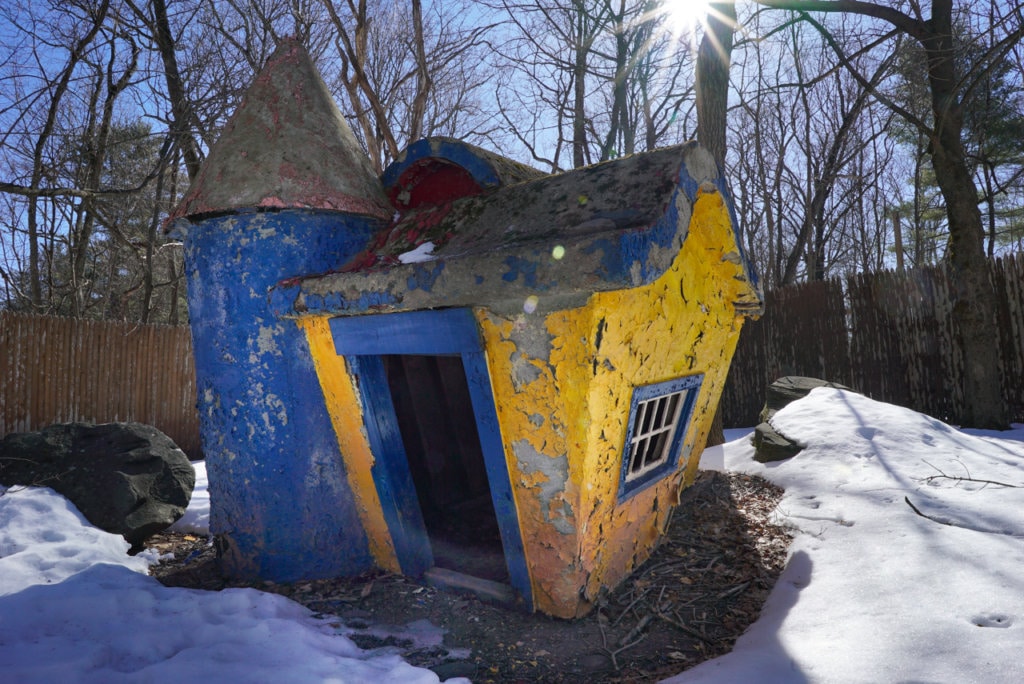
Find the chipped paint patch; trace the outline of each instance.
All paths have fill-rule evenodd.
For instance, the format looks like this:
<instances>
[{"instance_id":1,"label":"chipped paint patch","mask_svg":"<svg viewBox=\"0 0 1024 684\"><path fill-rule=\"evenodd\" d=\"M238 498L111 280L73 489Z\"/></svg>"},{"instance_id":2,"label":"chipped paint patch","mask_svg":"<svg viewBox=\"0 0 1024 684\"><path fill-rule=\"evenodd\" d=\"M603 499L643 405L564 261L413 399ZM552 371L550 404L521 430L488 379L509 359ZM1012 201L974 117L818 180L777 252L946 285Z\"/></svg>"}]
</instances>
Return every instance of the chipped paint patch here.
<instances>
[{"instance_id":1,"label":"chipped paint patch","mask_svg":"<svg viewBox=\"0 0 1024 684\"><path fill-rule=\"evenodd\" d=\"M256 349L259 354L272 354L280 357L281 353L275 340L275 336L279 335L283 330L279 324L274 326L260 326L258 332L256 343Z\"/></svg>"},{"instance_id":2,"label":"chipped paint patch","mask_svg":"<svg viewBox=\"0 0 1024 684\"><path fill-rule=\"evenodd\" d=\"M530 316L502 316L482 311L477 315L483 331L501 429L506 442L524 542L531 569L536 609L564 618L585 613L603 587L614 587L648 556L662 530L681 487L692 481L743 318L733 303L758 296L743 275L743 265L725 256L737 252L727 208L720 191L702 192L692 209L682 192L675 199L677 213L688 220L685 243L663 275L640 288L592 294L585 306ZM619 504L618 491L632 387L701 372L705 376L676 471Z\"/></svg>"},{"instance_id":3,"label":"chipped paint patch","mask_svg":"<svg viewBox=\"0 0 1024 684\"><path fill-rule=\"evenodd\" d=\"M521 352L517 351L513 356L511 367L513 383L517 389L536 381L541 377L542 372L535 363L527 356Z\"/></svg>"},{"instance_id":4,"label":"chipped paint patch","mask_svg":"<svg viewBox=\"0 0 1024 684\"><path fill-rule=\"evenodd\" d=\"M691 153L685 157L685 165L686 173L691 179L695 179L699 182L709 182L720 177L719 171L712 155L709 151L702 147L695 147Z\"/></svg>"},{"instance_id":5,"label":"chipped paint patch","mask_svg":"<svg viewBox=\"0 0 1024 684\"><path fill-rule=\"evenodd\" d=\"M277 424L281 426L287 426L288 422L288 416L287 409L284 402L276 395L272 393L268 393L262 396L262 404L269 410L263 414L267 430L271 432L275 431L275 425L271 422L271 418L276 419Z\"/></svg>"},{"instance_id":6,"label":"chipped paint patch","mask_svg":"<svg viewBox=\"0 0 1024 684\"><path fill-rule=\"evenodd\" d=\"M526 475L540 474L544 477L535 486L539 487L539 499L544 520L552 524L559 533L568 535L574 533L575 527L571 520L572 516L571 505L560 496L565 492L568 475L568 461L566 455L562 454L552 457L539 453L533 446L523 439L512 444L512 450L516 456L519 468Z\"/></svg>"},{"instance_id":7,"label":"chipped paint patch","mask_svg":"<svg viewBox=\"0 0 1024 684\"><path fill-rule=\"evenodd\" d=\"M289 210L281 212L250 212L206 218L189 230L185 243L189 304L201 409L200 426L211 485L211 531L230 552L221 562L226 576L282 581L360 573L372 566L372 557L344 471L344 464L326 412L304 332L291 320L277 320L269 309L267 293L283 276L328 268L334 260L366 243L372 224L365 219L352 219L340 230L337 216L311 211Z\"/></svg>"},{"instance_id":8,"label":"chipped paint patch","mask_svg":"<svg viewBox=\"0 0 1024 684\"><path fill-rule=\"evenodd\" d=\"M515 326L511 330L509 338L523 358L529 358L546 363L550 357L552 348L552 336L546 329L541 318L531 318L527 316L522 316L517 318Z\"/></svg>"}]
</instances>

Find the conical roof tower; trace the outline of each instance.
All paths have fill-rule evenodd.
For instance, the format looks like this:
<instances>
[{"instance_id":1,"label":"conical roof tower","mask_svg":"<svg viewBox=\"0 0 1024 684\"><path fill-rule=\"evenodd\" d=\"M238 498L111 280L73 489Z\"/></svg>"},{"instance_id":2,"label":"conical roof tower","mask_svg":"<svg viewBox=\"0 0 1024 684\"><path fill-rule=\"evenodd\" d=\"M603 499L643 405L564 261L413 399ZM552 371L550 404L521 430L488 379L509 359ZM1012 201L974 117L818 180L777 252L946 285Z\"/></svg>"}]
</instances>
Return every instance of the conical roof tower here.
<instances>
[{"instance_id":1,"label":"conical roof tower","mask_svg":"<svg viewBox=\"0 0 1024 684\"><path fill-rule=\"evenodd\" d=\"M341 114L306 50L296 39L286 39L278 47L253 82L201 168L190 189L169 219L256 208L299 208L332 210L385 218L393 212L368 159Z\"/></svg>"}]
</instances>

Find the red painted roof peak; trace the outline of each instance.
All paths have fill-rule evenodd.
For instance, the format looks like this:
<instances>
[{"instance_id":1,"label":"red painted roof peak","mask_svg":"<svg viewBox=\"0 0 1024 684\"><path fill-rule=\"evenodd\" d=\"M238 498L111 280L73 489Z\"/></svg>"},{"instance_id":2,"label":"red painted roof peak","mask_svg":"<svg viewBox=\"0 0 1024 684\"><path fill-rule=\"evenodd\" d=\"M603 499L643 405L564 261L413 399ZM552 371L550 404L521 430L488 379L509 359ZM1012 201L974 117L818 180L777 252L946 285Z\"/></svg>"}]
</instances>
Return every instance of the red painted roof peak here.
<instances>
[{"instance_id":1,"label":"red painted roof peak","mask_svg":"<svg viewBox=\"0 0 1024 684\"><path fill-rule=\"evenodd\" d=\"M393 211L371 166L304 47L296 39L284 39L251 85L213 148L189 190L170 218L247 208L316 208L389 218Z\"/></svg>"}]
</instances>

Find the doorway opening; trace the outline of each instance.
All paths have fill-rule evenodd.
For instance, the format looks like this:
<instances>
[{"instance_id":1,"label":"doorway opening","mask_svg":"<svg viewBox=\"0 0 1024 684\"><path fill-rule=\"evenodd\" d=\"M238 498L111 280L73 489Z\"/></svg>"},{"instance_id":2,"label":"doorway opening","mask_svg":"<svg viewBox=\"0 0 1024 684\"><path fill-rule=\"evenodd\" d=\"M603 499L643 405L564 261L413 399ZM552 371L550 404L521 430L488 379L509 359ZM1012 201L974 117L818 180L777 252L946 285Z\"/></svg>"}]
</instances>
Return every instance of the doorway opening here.
<instances>
[{"instance_id":1,"label":"doorway opening","mask_svg":"<svg viewBox=\"0 0 1024 684\"><path fill-rule=\"evenodd\" d=\"M475 577L505 584L510 582L498 519L493 502L464 363L460 355L391 354L381 356L403 445L433 554L435 566Z\"/></svg>"}]
</instances>

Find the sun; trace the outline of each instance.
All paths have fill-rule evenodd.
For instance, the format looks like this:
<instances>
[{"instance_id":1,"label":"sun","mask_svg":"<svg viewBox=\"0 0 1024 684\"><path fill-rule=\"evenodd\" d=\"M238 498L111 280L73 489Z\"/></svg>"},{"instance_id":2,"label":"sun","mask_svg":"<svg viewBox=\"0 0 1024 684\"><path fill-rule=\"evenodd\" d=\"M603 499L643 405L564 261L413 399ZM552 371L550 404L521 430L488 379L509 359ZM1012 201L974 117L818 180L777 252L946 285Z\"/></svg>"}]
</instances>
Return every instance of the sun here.
<instances>
[{"instance_id":1,"label":"sun","mask_svg":"<svg viewBox=\"0 0 1024 684\"><path fill-rule=\"evenodd\" d=\"M663 10L667 16L669 24L673 33L679 34L692 32L699 24L705 22L708 9L708 0L664 0Z\"/></svg>"}]
</instances>

